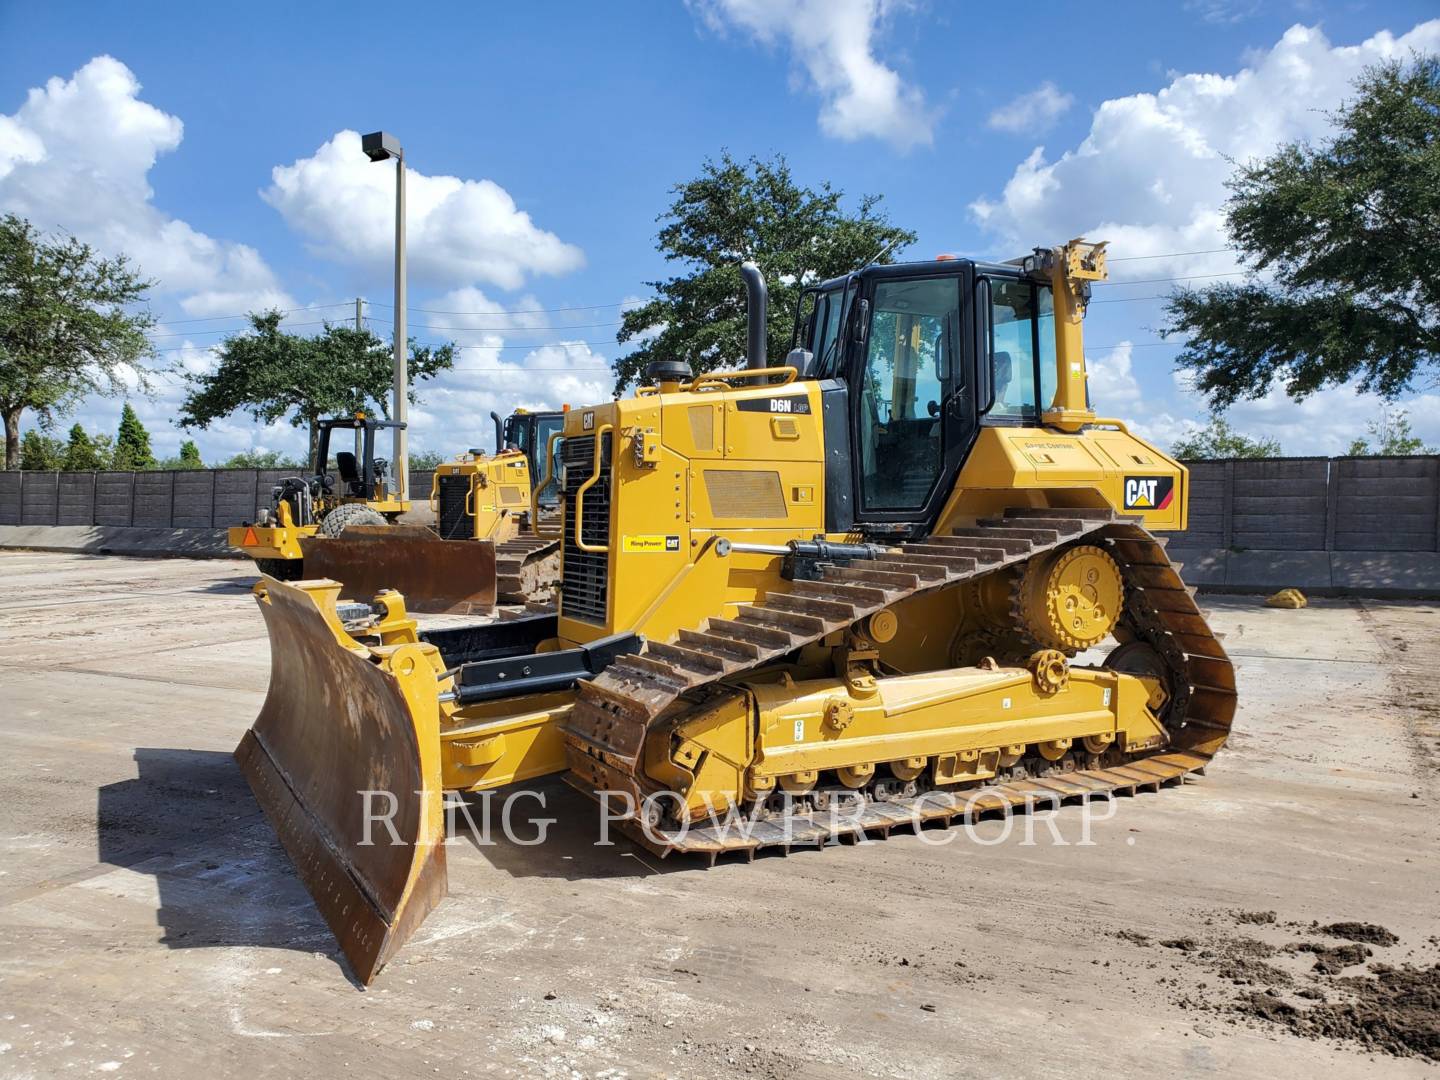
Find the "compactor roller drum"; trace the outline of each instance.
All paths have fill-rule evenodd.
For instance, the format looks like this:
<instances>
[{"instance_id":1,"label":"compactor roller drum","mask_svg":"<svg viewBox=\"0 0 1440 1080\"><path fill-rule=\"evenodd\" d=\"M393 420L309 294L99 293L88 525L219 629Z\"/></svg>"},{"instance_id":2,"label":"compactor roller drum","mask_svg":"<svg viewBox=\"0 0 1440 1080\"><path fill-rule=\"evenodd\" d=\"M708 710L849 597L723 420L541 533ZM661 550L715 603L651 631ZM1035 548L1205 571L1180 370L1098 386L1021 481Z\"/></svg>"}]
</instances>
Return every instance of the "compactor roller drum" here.
<instances>
[{"instance_id":1,"label":"compactor roller drum","mask_svg":"<svg viewBox=\"0 0 1440 1080\"><path fill-rule=\"evenodd\" d=\"M655 854L778 851L1109 793L1156 789L1202 770L1224 743L1236 708L1234 670L1156 534L1186 527L1186 469L1088 404L1081 325L1091 283L1105 277L1104 245L1075 241L1004 264L957 260L870 267L805 290L791 353L774 367L764 354L765 288L757 267L743 266L751 323L746 367L696 376L679 364L657 363L635 397L569 411L548 443L540 489L557 492L556 513L533 512L516 545L553 544L559 560L558 608L496 622L421 630L392 590L363 605L339 603L334 582L261 583L274 668L264 711L240 751L247 775L363 982L368 982L445 892L438 828L444 792L477 792L557 772L597 801L608 820ZM392 784L400 847L380 854L357 845L373 807L358 791ZM539 546L513 549L521 566Z\"/></svg>"}]
</instances>

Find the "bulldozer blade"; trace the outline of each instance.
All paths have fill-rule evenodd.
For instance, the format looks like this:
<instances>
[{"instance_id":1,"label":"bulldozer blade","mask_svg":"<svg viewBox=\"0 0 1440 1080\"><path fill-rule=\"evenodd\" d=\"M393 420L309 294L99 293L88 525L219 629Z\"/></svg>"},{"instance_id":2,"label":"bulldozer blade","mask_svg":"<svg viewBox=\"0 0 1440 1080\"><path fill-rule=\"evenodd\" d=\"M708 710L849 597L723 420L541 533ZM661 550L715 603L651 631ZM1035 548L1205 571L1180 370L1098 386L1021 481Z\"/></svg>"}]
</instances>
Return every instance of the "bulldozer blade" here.
<instances>
[{"instance_id":1,"label":"bulldozer blade","mask_svg":"<svg viewBox=\"0 0 1440 1080\"><path fill-rule=\"evenodd\" d=\"M292 586L266 577L256 590L270 640L271 676L265 705L235 752L240 768L360 982L366 986L447 893L438 705L431 645L405 644L386 649L379 662L345 633L334 608L340 590L336 582L308 581Z\"/></svg>"},{"instance_id":2,"label":"bulldozer blade","mask_svg":"<svg viewBox=\"0 0 1440 1080\"><path fill-rule=\"evenodd\" d=\"M492 540L443 540L425 526L352 526L335 538L308 538L301 541L306 578L328 578L342 583L346 598L368 598L389 588L403 593L408 610L433 614L488 614L496 604L496 552Z\"/></svg>"}]
</instances>

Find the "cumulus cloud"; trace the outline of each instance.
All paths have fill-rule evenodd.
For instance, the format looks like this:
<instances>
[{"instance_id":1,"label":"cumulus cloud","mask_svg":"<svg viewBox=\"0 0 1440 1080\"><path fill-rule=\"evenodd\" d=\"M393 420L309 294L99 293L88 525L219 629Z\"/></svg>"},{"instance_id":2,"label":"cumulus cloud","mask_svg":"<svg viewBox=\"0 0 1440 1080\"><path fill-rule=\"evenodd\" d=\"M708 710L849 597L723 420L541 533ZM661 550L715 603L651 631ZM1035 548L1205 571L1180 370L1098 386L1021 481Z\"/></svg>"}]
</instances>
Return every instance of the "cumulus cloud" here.
<instances>
[{"instance_id":1,"label":"cumulus cloud","mask_svg":"<svg viewBox=\"0 0 1440 1080\"><path fill-rule=\"evenodd\" d=\"M875 56L875 42L885 17L899 5L885 0L691 0L691 5L712 30L740 29L766 45L787 44L813 92L823 100L818 124L825 135L849 141L876 137L903 151L932 143L937 113L926 105L924 94Z\"/></svg>"},{"instance_id":2,"label":"cumulus cloud","mask_svg":"<svg viewBox=\"0 0 1440 1080\"><path fill-rule=\"evenodd\" d=\"M537 226L505 189L488 179L472 180L445 175L428 175L406 166L407 236L411 272L419 281L489 283L508 289L520 288L530 276L562 274L582 267L585 260L580 248ZM295 230L308 237L314 251L324 257L379 273L389 268L394 242L394 169L370 162L361 151L359 133L344 129L320 147L312 156L272 169L272 184L261 194Z\"/></svg>"},{"instance_id":3,"label":"cumulus cloud","mask_svg":"<svg viewBox=\"0 0 1440 1080\"><path fill-rule=\"evenodd\" d=\"M1361 69L1380 60L1440 49L1440 20L1431 20L1399 37L1384 31L1355 46L1333 46L1319 29L1295 25L1269 50L1257 54L1234 75L1199 73L1178 75L1161 91L1106 100L1096 111L1084 141L1052 158L1039 146L1019 163L999 196L979 199L970 207L976 219L1007 246L1019 248L1082 234L1112 241L1112 256L1142 256L1218 248L1226 244L1222 210L1234 162L1263 157L1284 141L1321 137L1331 126L1326 114L1341 103ZM1199 258L1111 264L1115 277L1224 272L1236 268L1231 255L1221 254Z\"/></svg>"},{"instance_id":4,"label":"cumulus cloud","mask_svg":"<svg viewBox=\"0 0 1440 1080\"><path fill-rule=\"evenodd\" d=\"M1130 415L1133 408L1141 404L1143 396L1139 383L1132 370L1133 344L1125 340L1113 348L1094 355L1087 355L1086 364L1089 391L1095 408L1104 415Z\"/></svg>"},{"instance_id":5,"label":"cumulus cloud","mask_svg":"<svg viewBox=\"0 0 1440 1080\"><path fill-rule=\"evenodd\" d=\"M176 150L184 134L181 120L140 99L141 83L126 65L107 55L90 60L68 79L53 77L42 87L32 88L16 113L0 116L0 208L20 215L44 230L64 229L108 254L127 253L161 290L181 294L181 305L187 313L200 316L262 306L290 307L292 303L259 253L247 245L213 238L155 207L148 175L160 155Z\"/></svg>"},{"instance_id":6,"label":"cumulus cloud","mask_svg":"<svg viewBox=\"0 0 1440 1080\"><path fill-rule=\"evenodd\" d=\"M1074 99L1072 95L1061 91L1050 81L1045 81L1035 90L1018 96L1005 105L991 112L987 120L987 125L993 129L1020 134L1039 134L1048 130L1073 105Z\"/></svg>"}]
</instances>

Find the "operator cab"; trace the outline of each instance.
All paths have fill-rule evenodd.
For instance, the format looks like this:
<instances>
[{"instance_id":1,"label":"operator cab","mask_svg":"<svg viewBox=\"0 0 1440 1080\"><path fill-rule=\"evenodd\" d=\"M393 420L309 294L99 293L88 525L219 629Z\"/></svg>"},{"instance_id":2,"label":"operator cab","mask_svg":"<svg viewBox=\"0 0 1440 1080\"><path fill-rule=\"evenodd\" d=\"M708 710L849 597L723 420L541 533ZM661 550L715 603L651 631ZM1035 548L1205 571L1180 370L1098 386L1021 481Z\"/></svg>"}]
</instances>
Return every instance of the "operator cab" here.
<instances>
[{"instance_id":1,"label":"operator cab","mask_svg":"<svg viewBox=\"0 0 1440 1080\"><path fill-rule=\"evenodd\" d=\"M406 427L403 423L372 418L361 413L354 416L320 420L316 428L315 455L311 464L312 488L316 497L323 495L345 499L385 500L397 497L388 459L375 457L376 431ZM331 437L334 431L361 432L359 457L353 450L337 450L334 454L336 474L329 473Z\"/></svg>"},{"instance_id":2,"label":"operator cab","mask_svg":"<svg viewBox=\"0 0 1440 1080\"><path fill-rule=\"evenodd\" d=\"M871 266L806 290L799 301L790 362L803 365L802 376L822 382L826 447L845 447L845 452L827 454L827 530L892 535L924 532L937 518L982 425L1038 426L1056 391L1054 307L1050 284L1018 264L995 264L943 257L933 262Z\"/></svg>"},{"instance_id":3,"label":"operator cab","mask_svg":"<svg viewBox=\"0 0 1440 1080\"><path fill-rule=\"evenodd\" d=\"M526 456L532 483L538 483L547 473L545 458L551 436L563 430L564 412L532 412L518 408L514 413L502 420L495 412L491 414L497 429L497 454L508 448L519 449ZM546 507L558 507L559 497L556 479L559 469L548 469L551 480L537 494L539 504Z\"/></svg>"}]
</instances>

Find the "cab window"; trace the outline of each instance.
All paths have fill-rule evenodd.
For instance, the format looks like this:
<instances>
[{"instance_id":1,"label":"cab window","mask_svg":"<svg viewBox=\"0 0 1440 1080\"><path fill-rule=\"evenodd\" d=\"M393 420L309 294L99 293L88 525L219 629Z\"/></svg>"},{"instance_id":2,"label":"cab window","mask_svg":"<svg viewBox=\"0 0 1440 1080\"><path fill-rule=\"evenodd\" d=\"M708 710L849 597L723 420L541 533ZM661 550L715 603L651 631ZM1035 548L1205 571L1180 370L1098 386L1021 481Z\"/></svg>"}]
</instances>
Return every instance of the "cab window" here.
<instances>
[{"instance_id":1,"label":"cab window","mask_svg":"<svg viewBox=\"0 0 1440 1080\"><path fill-rule=\"evenodd\" d=\"M882 280L876 285L861 381L858 426L862 510L914 510L923 508L940 473L943 459L943 412L957 380L954 345L958 324L959 284L955 276L928 279Z\"/></svg>"},{"instance_id":2,"label":"cab window","mask_svg":"<svg viewBox=\"0 0 1440 1080\"><path fill-rule=\"evenodd\" d=\"M844 305L844 289L834 289L816 294L812 336L808 346L814 357L814 370L822 377L829 377L836 372L843 349L840 342L842 309Z\"/></svg>"},{"instance_id":3,"label":"cab window","mask_svg":"<svg viewBox=\"0 0 1440 1080\"><path fill-rule=\"evenodd\" d=\"M1039 416L1036 376L1035 333L1035 288L1030 282L994 279L989 282L990 299L989 347L994 397L988 415L991 419L1037 421Z\"/></svg>"}]
</instances>

